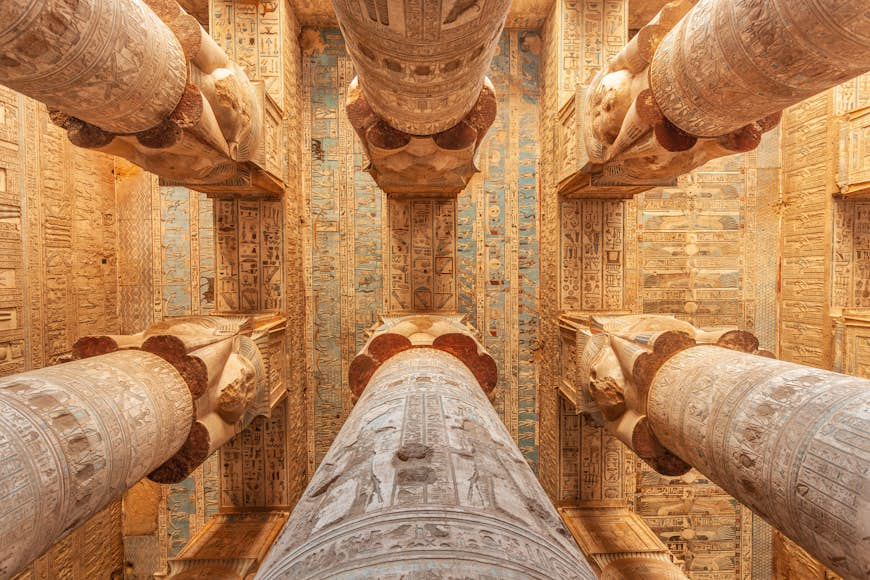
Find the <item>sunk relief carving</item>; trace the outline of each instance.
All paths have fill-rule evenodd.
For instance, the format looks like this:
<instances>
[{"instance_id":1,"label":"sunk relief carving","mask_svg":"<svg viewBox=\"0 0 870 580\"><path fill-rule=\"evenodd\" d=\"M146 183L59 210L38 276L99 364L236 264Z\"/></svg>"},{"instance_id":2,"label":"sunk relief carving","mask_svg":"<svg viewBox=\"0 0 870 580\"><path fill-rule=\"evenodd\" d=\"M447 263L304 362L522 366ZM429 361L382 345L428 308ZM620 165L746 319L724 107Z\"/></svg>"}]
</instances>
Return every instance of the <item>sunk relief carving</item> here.
<instances>
[{"instance_id":1,"label":"sunk relief carving","mask_svg":"<svg viewBox=\"0 0 870 580\"><path fill-rule=\"evenodd\" d=\"M69 6L44 0L17 0L2 3L0 22L10 24L0 30L0 45L4 46L0 63L0 83L46 103L52 111L52 120L66 130L72 144L123 157L169 181L208 191L237 194L241 191L270 195L282 193L281 179L267 171L261 154L267 101L237 64L232 62L192 15L187 14L174 0L150 0L146 3L132 0L88 0ZM52 48L49 54L32 55L26 46L39 41ZM50 25L55 20L74 24L57 30ZM130 38L142 39L134 44Z\"/></svg>"},{"instance_id":2,"label":"sunk relief carving","mask_svg":"<svg viewBox=\"0 0 870 580\"><path fill-rule=\"evenodd\" d=\"M73 347L73 355L80 359L134 349L154 353L171 364L185 380L193 399L194 419L184 443L170 459L149 473L149 478L160 483L173 483L183 480L212 453L247 426L255 416L269 413L269 389L267 372L259 349L251 337L254 327L252 319L246 316L225 317L209 316L193 316L166 319L135 335L97 336L81 338Z\"/></svg>"},{"instance_id":3,"label":"sunk relief carving","mask_svg":"<svg viewBox=\"0 0 870 580\"><path fill-rule=\"evenodd\" d=\"M583 132L579 152L559 185L562 193L596 197L627 197L653 187L672 184L673 179L715 158L756 149L763 134L777 125L784 108L870 70L870 40L864 32L870 23L862 1L790 0L732 2L728 0L675 0L667 4L597 75L587 87L581 87L563 115L564 132ZM802 42L802 38L816 38L813 43Z\"/></svg>"}]
</instances>

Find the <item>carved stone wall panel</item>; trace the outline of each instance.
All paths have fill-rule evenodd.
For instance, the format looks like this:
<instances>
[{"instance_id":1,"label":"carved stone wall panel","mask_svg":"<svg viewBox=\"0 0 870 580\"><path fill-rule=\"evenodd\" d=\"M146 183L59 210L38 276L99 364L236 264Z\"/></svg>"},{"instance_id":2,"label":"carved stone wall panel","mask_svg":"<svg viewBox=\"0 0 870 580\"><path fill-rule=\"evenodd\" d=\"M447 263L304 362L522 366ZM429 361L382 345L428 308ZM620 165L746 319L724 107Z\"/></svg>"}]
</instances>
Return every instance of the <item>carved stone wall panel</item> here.
<instances>
[{"instance_id":1,"label":"carved stone wall panel","mask_svg":"<svg viewBox=\"0 0 870 580\"><path fill-rule=\"evenodd\" d=\"M456 312L456 200L412 199L391 198L389 202L390 241L388 258L390 266L389 288L390 312Z\"/></svg>"},{"instance_id":2,"label":"carved stone wall panel","mask_svg":"<svg viewBox=\"0 0 870 580\"><path fill-rule=\"evenodd\" d=\"M831 212L832 173L834 162L831 115L833 111L833 91L827 91L785 110L782 123L782 224L780 247L782 257L779 336L779 355L781 359L829 369L832 363L831 341L827 339L830 326L826 286L829 274L829 257L832 253Z\"/></svg>"},{"instance_id":3,"label":"carved stone wall panel","mask_svg":"<svg viewBox=\"0 0 870 580\"><path fill-rule=\"evenodd\" d=\"M638 202L638 246L642 313L674 314L704 328L720 327L744 322L744 279L749 277L741 268L744 251L744 235L751 235L750 230L743 225L746 215L745 160L741 157L732 157L709 165L680 179L680 187L656 189L645 193Z\"/></svg>"},{"instance_id":4,"label":"carved stone wall panel","mask_svg":"<svg viewBox=\"0 0 870 580\"><path fill-rule=\"evenodd\" d=\"M0 86L0 376L49 365L67 356L73 341L84 332L118 332L116 309L116 242L115 205L111 158L73 149L48 119L44 106ZM64 574L107 575L121 565L119 505L114 505L76 531L21 573L56 577ZM92 556L80 562L71 555L86 552Z\"/></svg>"},{"instance_id":5,"label":"carved stone wall panel","mask_svg":"<svg viewBox=\"0 0 870 580\"><path fill-rule=\"evenodd\" d=\"M619 311L625 308L624 288L625 256L624 232L625 208L622 201L563 199L561 203L561 233L560 296L561 310L589 312L600 311Z\"/></svg>"},{"instance_id":6,"label":"carved stone wall panel","mask_svg":"<svg viewBox=\"0 0 870 580\"><path fill-rule=\"evenodd\" d=\"M541 366L541 385L557 385L559 369L559 335L557 322L560 311L567 307L576 310L585 304L620 304L619 309L634 306L633 274L622 265L617 270L616 263L631 264L633 259L625 246L625 231L617 231L614 226L621 219L633 222L633 205L607 206L606 212L602 203L568 202L563 207L557 192L562 146L555 131L561 106L575 91L578 83L588 83L609 58L618 52L627 39L626 20L629 2L620 0L591 1L583 0L557 0L543 26L540 48L542 64L540 195L541 340L546 364ZM555 500L559 484L559 403L555 387L546 387L539 390L541 467L538 474L549 495ZM583 294L569 295L563 289L587 284L594 289L586 299ZM590 255L583 261L583 216L590 227L584 243ZM574 253L564 262L559 250L567 244ZM571 263L578 264L582 269L568 269ZM569 227L561 233L560 221ZM622 244L619 259L616 252Z\"/></svg>"},{"instance_id":7,"label":"carved stone wall panel","mask_svg":"<svg viewBox=\"0 0 870 580\"><path fill-rule=\"evenodd\" d=\"M219 510L219 453L214 453L187 478L180 483L160 486L162 494L158 522L155 569L141 571L146 579L150 573L166 571L168 564L168 560L176 556L190 540ZM141 546L133 546L150 552L155 549L154 545L146 544ZM125 558L129 551L125 537ZM140 556L143 560L153 554L146 554Z\"/></svg>"},{"instance_id":8,"label":"carved stone wall panel","mask_svg":"<svg viewBox=\"0 0 870 580\"><path fill-rule=\"evenodd\" d=\"M216 307L217 312L258 312L280 310L283 305L284 257L282 231L283 226L282 201L221 200L217 199L215 203L215 221L214 228L217 238L217 275L215 287Z\"/></svg>"},{"instance_id":9,"label":"carved stone wall panel","mask_svg":"<svg viewBox=\"0 0 870 580\"><path fill-rule=\"evenodd\" d=\"M305 465L293 465L287 453L288 441L299 435L288 430L288 404L286 398L273 408L270 417L259 417L243 432L224 445L219 451L220 479L220 508L221 512L242 511L252 508L292 508L287 474Z\"/></svg>"},{"instance_id":10,"label":"carved stone wall panel","mask_svg":"<svg viewBox=\"0 0 870 580\"><path fill-rule=\"evenodd\" d=\"M365 341L365 332L376 320L377 313L395 308L390 288L381 282L391 279L390 238L385 200L368 175L362 172L363 152L342 109L346 87L354 73L337 29L303 31L305 51L303 56L306 130L304 193L308 204L306 260L311 273L307 330L313 348L309 362L310 414L313 439L311 467L320 461L351 406L346 379L347 364ZM496 403L530 464L537 462L537 367L533 359L538 337L538 300L537 139L540 37L532 31L509 30L501 36L490 73L499 101L498 116L479 151L481 173L473 178L467 192L456 201L455 310L468 315L470 323L480 330L487 347L504 371Z\"/></svg>"},{"instance_id":11,"label":"carved stone wall panel","mask_svg":"<svg viewBox=\"0 0 870 580\"><path fill-rule=\"evenodd\" d=\"M157 177L122 159L116 157L114 167L116 200L118 216L118 297L119 333L131 334L149 326L156 320L152 298L156 281L152 277L153 250L151 236L151 199L159 195L159 185Z\"/></svg>"},{"instance_id":12,"label":"carved stone wall panel","mask_svg":"<svg viewBox=\"0 0 870 580\"><path fill-rule=\"evenodd\" d=\"M285 153L282 157L286 161L285 180L287 187L283 198L284 234L284 313L287 318L287 326L284 362L285 374L284 380L287 387L287 466L287 504L293 506L302 493L309 479L309 460L308 399L310 395L307 385L307 353L311 350L306 331L306 309L309 305L307 294L309 275L307 268L308 223L305 211L306 198L303 188L304 169L303 150L310 146L304 135L311 129L304 126L303 109L304 88L302 72L301 33L296 11L287 0L280 4L282 40L282 64L284 92L284 143L282 149Z\"/></svg>"},{"instance_id":13,"label":"carved stone wall panel","mask_svg":"<svg viewBox=\"0 0 870 580\"><path fill-rule=\"evenodd\" d=\"M122 511L120 500L116 500L94 516L36 560L32 564L15 576L13 580L38 580L50 578L88 578L111 577L122 573L124 562L124 553L121 533Z\"/></svg>"},{"instance_id":14,"label":"carved stone wall panel","mask_svg":"<svg viewBox=\"0 0 870 580\"><path fill-rule=\"evenodd\" d=\"M211 15L209 29L210 34L231 60L244 68L249 78L264 81L267 93L282 107L285 101L284 74L281 69L284 43L292 43L295 37L287 38L282 32L281 20L285 4L277 1L279 8L263 9L260 5L239 0L215 0L211 6Z\"/></svg>"}]
</instances>

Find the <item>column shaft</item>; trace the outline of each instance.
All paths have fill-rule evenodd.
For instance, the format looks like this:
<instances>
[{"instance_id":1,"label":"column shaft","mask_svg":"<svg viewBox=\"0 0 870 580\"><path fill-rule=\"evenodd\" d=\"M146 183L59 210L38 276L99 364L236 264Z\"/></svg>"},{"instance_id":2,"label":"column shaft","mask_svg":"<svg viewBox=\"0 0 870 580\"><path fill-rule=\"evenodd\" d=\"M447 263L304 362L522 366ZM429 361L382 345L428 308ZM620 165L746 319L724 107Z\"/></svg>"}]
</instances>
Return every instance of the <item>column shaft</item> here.
<instances>
[{"instance_id":1,"label":"column shaft","mask_svg":"<svg viewBox=\"0 0 870 580\"><path fill-rule=\"evenodd\" d=\"M592 572L470 370L454 356L433 348L412 348L391 356L376 370L256 577L261 578L385 578L451 576L512 579L595 578Z\"/></svg>"},{"instance_id":2,"label":"column shaft","mask_svg":"<svg viewBox=\"0 0 870 580\"><path fill-rule=\"evenodd\" d=\"M714 137L728 134L820 92L857 76L870 69L870 13L867 9L867 0L702 0L667 34L655 52L649 72L649 82L656 102L667 119L685 132L698 137Z\"/></svg>"},{"instance_id":3,"label":"column shaft","mask_svg":"<svg viewBox=\"0 0 870 580\"><path fill-rule=\"evenodd\" d=\"M172 365L156 355L138 350L126 350L16 375L0 379L0 578L9 577L154 469L170 458L184 443L190 430L194 412L192 397L185 381Z\"/></svg>"},{"instance_id":4,"label":"column shaft","mask_svg":"<svg viewBox=\"0 0 870 580\"><path fill-rule=\"evenodd\" d=\"M443 3L434 0L389 2L383 1L362 3L355 0L333 0L333 4L349 53L352 57L362 90L372 110L392 127L412 135L429 135L450 129L465 117L476 103L484 85L484 79L498 43L510 3L506 0L482 0L478 3L456 1Z\"/></svg>"},{"instance_id":5,"label":"column shaft","mask_svg":"<svg viewBox=\"0 0 870 580\"><path fill-rule=\"evenodd\" d=\"M187 79L187 65L182 48L172 31L141 0L3 0L0 4L0 83L54 108L113 133L132 133L152 128L164 121L180 101Z\"/></svg>"},{"instance_id":6,"label":"column shaft","mask_svg":"<svg viewBox=\"0 0 870 580\"><path fill-rule=\"evenodd\" d=\"M870 571L870 486L867 479L870 462L870 381L826 371L712 346L696 346L673 355L659 368L650 387L647 411L652 430L667 449L689 463L834 570L848 577L864 578Z\"/></svg>"}]
</instances>

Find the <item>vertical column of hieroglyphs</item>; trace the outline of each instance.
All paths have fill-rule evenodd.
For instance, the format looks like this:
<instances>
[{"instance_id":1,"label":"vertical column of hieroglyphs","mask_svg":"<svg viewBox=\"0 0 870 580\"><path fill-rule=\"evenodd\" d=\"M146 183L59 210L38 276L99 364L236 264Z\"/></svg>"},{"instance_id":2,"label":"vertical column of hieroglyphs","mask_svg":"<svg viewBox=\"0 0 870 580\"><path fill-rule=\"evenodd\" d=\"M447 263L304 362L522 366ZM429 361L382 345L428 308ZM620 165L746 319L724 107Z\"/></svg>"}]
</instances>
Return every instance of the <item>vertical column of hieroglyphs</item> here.
<instances>
[{"instance_id":1,"label":"vertical column of hieroglyphs","mask_svg":"<svg viewBox=\"0 0 870 580\"><path fill-rule=\"evenodd\" d=\"M390 312L409 312L413 310L412 293L411 239L411 208L413 201L407 198L393 198L388 200L389 240L390 238L389 253L390 275L388 294L389 298Z\"/></svg>"},{"instance_id":2,"label":"vertical column of hieroglyphs","mask_svg":"<svg viewBox=\"0 0 870 580\"><path fill-rule=\"evenodd\" d=\"M409 199L389 199L390 241L390 312L451 312L456 310L456 282L454 266L456 258L455 243L456 221L456 199Z\"/></svg>"},{"instance_id":3,"label":"vertical column of hieroglyphs","mask_svg":"<svg viewBox=\"0 0 870 580\"><path fill-rule=\"evenodd\" d=\"M455 278L454 274L455 252L455 200L393 198L389 200L390 240L390 312L426 312L455 311Z\"/></svg>"},{"instance_id":4,"label":"vertical column of hieroglyphs","mask_svg":"<svg viewBox=\"0 0 870 580\"><path fill-rule=\"evenodd\" d=\"M23 197L26 161L25 145L20 140L21 125L24 116L18 112L24 104L24 99L8 89L0 89L0 171L0 233L0 307L0 372L4 375L23 371L30 363L29 349L25 347L30 338L25 336L28 310L25 303L27 278L26 274L23 245L25 232L34 220L23 221L21 207L27 200Z\"/></svg>"},{"instance_id":5,"label":"vertical column of hieroglyphs","mask_svg":"<svg viewBox=\"0 0 870 580\"><path fill-rule=\"evenodd\" d=\"M831 247L830 223L831 191L830 184L834 144L830 130L833 107L833 92L826 91L785 110L782 122L783 179L782 188L781 279L779 345L780 359L829 369L832 362L831 342L828 338L829 314L826 288Z\"/></svg>"},{"instance_id":6,"label":"vertical column of hieroglyphs","mask_svg":"<svg viewBox=\"0 0 870 580\"><path fill-rule=\"evenodd\" d=\"M561 249L560 270L560 301L562 310L575 312L616 311L625 309L624 266L625 250L624 223L625 205L624 201L563 199L561 203L560 230Z\"/></svg>"},{"instance_id":7,"label":"vertical column of hieroglyphs","mask_svg":"<svg viewBox=\"0 0 870 580\"><path fill-rule=\"evenodd\" d=\"M235 226L235 231L237 235L236 246L238 254L235 258L238 274L238 312L255 312L259 310L263 285L260 257L260 218L259 203L255 201L245 201L239 200L227 202L232 205L237 215ZM229 254L221 249L222 256Z\"/></svg>"},{"instance_id":8,"label":"vertical column of hieroglyphs","mask_svg":"<svg viewBox=\"0 0 870 580\"><path fill-rule=\"evenodd\" d=\"M556 189L559 170L556 160L561 158L553 134L561 105L574 94L578 84L584 84L625 44L627 3L620 0L597 1L558 1L544 25L543 46L544 65L541 148L541 206L542 338L546 349L556 356L559 342L555 322L560 310L587 310L620 309L625 307L625 272L624 221L634 217L625 215L624 203L587 200L559 201ZM546 489L553 495L557 485L555 475L558 452L557 443L546 434L557 432L558 410L554 392L541 391L541 477ZM555 384L545 376L551 371L542 369L545 374L541 384Z\"/></svg>"},{"instance_id":9,"label":"vertical column of hieroglyphs","mask_svg":"<svg viewBox=\"0 0 870 580\"><path fill-rule=\"evenodd\" d=\"M434 207L432 202L422 201L412 202L410 210L411 224L411 286L412 308L425 312L431 311L434 301L434 257L433 252L435 243L434 224Z\"/></svg>"},{"instance_id":10,"label":"vertical column of hieroglyphs","mask_svg":"<svg viewBox=\"0 0 870 580\"><path fill-rule=\"evenodd\" d=\"M304 190L302 183L304 173L302 149L309 147L304 134L311 129L306 128L302 117L304 89L302 78L302 57L300 43L300 27L295 10L284 0L281 11L281 39L284 94L284 146L287 171L285 177L286 188L283 201L284 235L284 280L285 310L288 330L285 361L287 393L287 432L294 435L288 439L285 460L288 465L288 505L294 505L308 481L308 441L306 392L307 366L306 355L310 345L305 332L306 281L310 275L306 269L304 257L307 234Z\"/></svg>"},{"instance_id":11,"label":"vertical column of hieroglyphs","mask_svg":"<svg viewBox=\"0 0 870 580\"><path fill-rule=\"evenodd\" d=\"M216 271L215 286L216 308L218 312L240 312L239 286L240 282L238 208L237 203L232 200L215 200L214 205L214 216L216 247Z\"/></svg>"}]
</instances>

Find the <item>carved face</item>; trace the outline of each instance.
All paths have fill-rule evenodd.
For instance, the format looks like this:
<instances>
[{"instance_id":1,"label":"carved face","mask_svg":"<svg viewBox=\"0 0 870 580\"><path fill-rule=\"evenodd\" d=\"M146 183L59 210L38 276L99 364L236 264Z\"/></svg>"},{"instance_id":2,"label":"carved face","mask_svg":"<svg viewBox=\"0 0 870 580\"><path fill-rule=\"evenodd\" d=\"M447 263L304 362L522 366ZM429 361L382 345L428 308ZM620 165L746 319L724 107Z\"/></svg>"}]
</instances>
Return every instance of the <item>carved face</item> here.
<instances>
[{"instance_id":1,"label":"carved face","mask_svg":"<svg viewBox=\"0 0 870 580\"><path fill-rule=\"evenodd\" d=\"M631 88L633 75L625 69L605 75L591 96L590 104L594 112L592 121L594 133L597 139L608 144L612 144L619 133L624 118L631 104Z\"/></svg>"}]
</instances>

